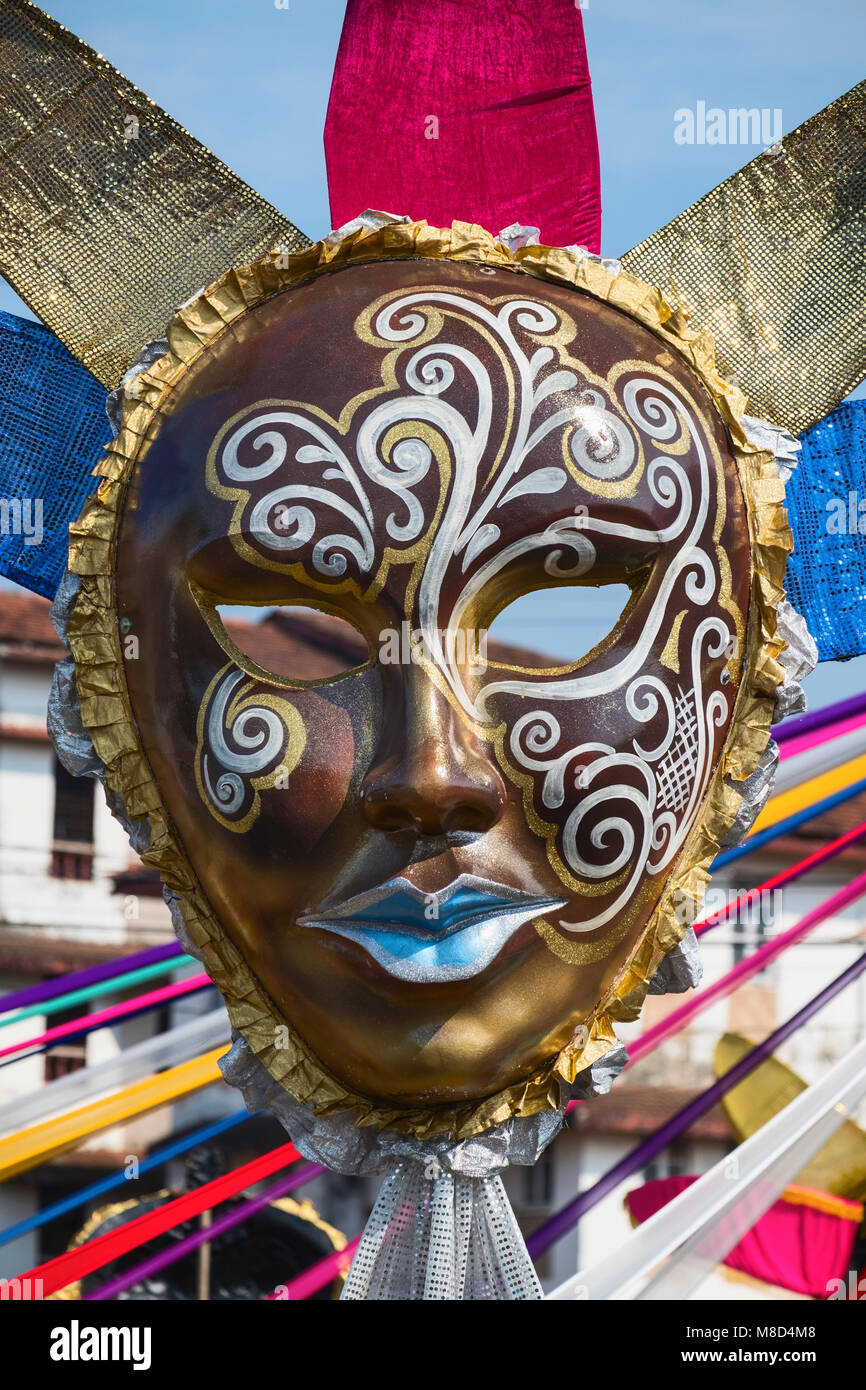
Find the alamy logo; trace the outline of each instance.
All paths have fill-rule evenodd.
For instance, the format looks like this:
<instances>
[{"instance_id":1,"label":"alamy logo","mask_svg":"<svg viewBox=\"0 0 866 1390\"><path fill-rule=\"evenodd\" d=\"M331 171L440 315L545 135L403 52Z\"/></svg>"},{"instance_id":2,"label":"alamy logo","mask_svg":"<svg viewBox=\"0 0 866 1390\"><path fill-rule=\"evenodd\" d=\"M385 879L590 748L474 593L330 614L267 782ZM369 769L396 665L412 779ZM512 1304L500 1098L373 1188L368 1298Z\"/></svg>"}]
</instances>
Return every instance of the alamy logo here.
<instances>
[{"instance_id":1,"label":"alamy logo","mask_svg":"<svg viewBox=\"0 0 866 1390\"><path fill-rule=\"evenodd\" d=\"M674 112L674 139L677 144L700 145L773 145L782 138L782 108L736 108L726 109L715 107L707 108L706 101L698 101L694 109L680 108Z\"/></svg>"},{"instance_id":2,"label":"alamy logo","mask_svg":"<svg viewBox=\"0 0 866 1390\"><path fill-rule=\"evenodd\" d=\"M16 1277L10 1279L0 1278L0 1301L29 1301L42 1300L44 1296L43 1282L41 1279L21 1278Z\"/></svg>"},{"instance_id":3,"label":"alamy logo","mask_svg":"<svg viewBox=\"0 0 866 1390\"><path fill-rule=\"evenodd\" d=\"M838 1277L830 1279L826 1286L828 1300L843 1301L860 1301L866 1298L866 1277L858 1277L856 1270L850 1270L846 1279Z\"/></svg>"},{"instance_id":4,"label":"alamy logo","mask_svg":"<svg viewBox=\"0 0 866 1390\"><path fill-rule=\"evenodd\" d=\"M27 546L41 544L43 537L43 499L17 498L0 497L0 536L23 535Z\"/></svg>"},{"instance_id":5,"label":"alamy logo","mask_svg":"<svg viewBox=\"0 0 866 1390\"><path fill-rule=\"evenodd\" d=\"M861 498L856 490L849 490L846 498L830 498L826 504L827 517L826 528L828 534L866 535L866 496Z\"/></svg>"},{"instance_id":6,"label":"alamy logo","mask_svg":"<svg viewBox=\"0 0 866 1390\"><path fill-rule=\"evenodd\" d=\"M782 913L782 890L748 890L716 888L709 887L700 904L701 919L716 917L728 917L743 927L773 927ZM681 891L675 894L673 900L674 911L677 921L687 924L691 924L698 906L690 893Z\"/></svg>"},{"instance_id":7,"label":"alamy logo","mask_svg":"<svg viewBox=\"0 0 866 1390\"><path fill-rule=\"evenodd\" d=\"M152 1329L148 1327L81 1326L77 1319L73 1319L68 1327L55 1327L51 1333L50 1358L55 1361L121 1361L132 1362L134 1370L148 1370L151 1366Z\"/></svg>"},{"instance_id":8,"label":"alamy logo","mask_svg":"<svg viewBox=\"0 0 866 1390\"><path fill-rule=\"evenodd\" d=\"M398 665L419 664L422 659L435 663L437 658L436 643L440 645L441 650L449 652L454 662L460 666L464 665L477 672L487 670L487 630L466 630L459 628L451 632L442 629L432 636L420 629L411 629L409 623L404 621L399 629L383 629L379 635L379 661L386 665Z\"/></svg>"}]
</instances>

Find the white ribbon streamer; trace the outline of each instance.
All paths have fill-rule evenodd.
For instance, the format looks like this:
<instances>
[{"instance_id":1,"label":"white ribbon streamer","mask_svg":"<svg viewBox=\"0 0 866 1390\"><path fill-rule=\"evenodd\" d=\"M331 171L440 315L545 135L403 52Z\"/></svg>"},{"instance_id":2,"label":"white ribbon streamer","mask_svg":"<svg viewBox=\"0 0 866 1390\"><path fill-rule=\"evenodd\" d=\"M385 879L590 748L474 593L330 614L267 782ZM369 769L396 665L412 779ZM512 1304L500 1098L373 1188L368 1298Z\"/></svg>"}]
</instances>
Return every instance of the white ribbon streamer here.
<instances>
[{"instance_id":1,"label":"white ribbon streamer","mask_svg":"<svg viewBox=\"0 0 866 1390\"><path fill-rule=\"evenodd\" d=\"M819 1081L812 1085L757 1132L640 1227L613 1252L591 1268L570 1278L546 1297L552 1300L687 1299L763 1214L849 1115L866 1093L866 1039ZM664 1267L636 1288L663 1259Z\"/></svg>"},{"instance_id":2,"label":"white ribbon streamer","mask_svg":"<svg viewBox=\"0 0 866 1390\"><path fill-rule=\"evenodd\" d=\"M220 1007L199 1018L142 1042L101 1063L78 1070L46 1085L33 1094L10 1101L0 1107L0 1134L12 1133L74 1108L114 1089L125 1086L166 1066L177 1065L230 1040L230 1028L225 1009Z\"/></svg>"},{"instance_id":3,"label":"white ribbon streamer","mask_svg":"<svg viewBox=\"0 0 866 1390\"><path fill-rule=\"evenodd\" d=\"M840 736L828 740L807 751L785 758L783 749L783 758L775 779L774 794L778 795L804 783L825 772L830 771L866 753L866 727L860 727Z\"/></svg>"}]
</instances>

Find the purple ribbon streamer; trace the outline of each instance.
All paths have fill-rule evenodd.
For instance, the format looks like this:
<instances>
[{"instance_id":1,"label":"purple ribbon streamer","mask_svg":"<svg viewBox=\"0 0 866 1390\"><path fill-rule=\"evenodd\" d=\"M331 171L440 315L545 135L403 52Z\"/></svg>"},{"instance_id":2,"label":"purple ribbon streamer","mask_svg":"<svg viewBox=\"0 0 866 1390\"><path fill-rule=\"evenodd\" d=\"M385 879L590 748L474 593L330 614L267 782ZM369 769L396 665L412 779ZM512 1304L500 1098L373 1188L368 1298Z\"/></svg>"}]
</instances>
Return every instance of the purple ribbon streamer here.
<instances>
[{"instance_id":1,"label":"purple ribbon streamer","mask_svg":"<svg viewBox=\"0 0 866 1390\"><path fill-rule=\"evenodd\" d=\"M580 1194L535 1231L526 1244L534 1261L564 1235L590 1210L628 1178L638 1171L715 1105L723 1096L766 1059L809 1019L843 990L866 969L866 951L853 964L716 1082L690 1102L604 1174L595 1184Z\"/></svg>"},{"instance_id":2,"label":"purple ribbon streamer","mask_svg":"<svg viewBox=\"0 0 866 1390\"><path fill-rule=\"evenodd\" d=\"M863 712L866 708L866 691L805 714L787 720L773 727L771 732L774 739L780 744L796 737Z\"/></svg>"},{"instance_id":3,"label":"purple ribbon streamer","mask_svg":"<svg viewBox=\"0 0 866 1390\"><path fill-rule=\"evenodd\" d=\"M138 968L147 966L184 953L178 942L172 941L137 953L107 961L91 967L17 990L0 997L0 1013L43 1002L79 988L96 984Z\"/></svg>"}]
</instances>

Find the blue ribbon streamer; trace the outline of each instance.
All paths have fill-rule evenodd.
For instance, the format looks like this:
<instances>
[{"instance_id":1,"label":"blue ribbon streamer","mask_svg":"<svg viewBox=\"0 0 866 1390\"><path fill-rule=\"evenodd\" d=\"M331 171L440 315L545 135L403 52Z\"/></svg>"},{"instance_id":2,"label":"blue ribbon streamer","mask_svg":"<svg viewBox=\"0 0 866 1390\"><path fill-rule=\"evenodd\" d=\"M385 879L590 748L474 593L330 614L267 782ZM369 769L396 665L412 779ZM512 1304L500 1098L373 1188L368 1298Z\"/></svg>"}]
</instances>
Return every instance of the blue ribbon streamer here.
<instances>
[{"instance_id":1,"label":"blue ribbon streamer","mask_svg":"<svg viewBox=\"0 0 866 1390\"><path fill-rule=\"evenodd\" d=\"M134 1181L168 1161L248 1121L255 1116L243 1110L237 1113L198 1129L182 1138L154 1151L139 1163L135 1179L128 1178L124 1168L114 1172L0 1231L0 1248L5 1245L61 1216L86 1205L128 1181Z\"/></svg>"}]
</instances>

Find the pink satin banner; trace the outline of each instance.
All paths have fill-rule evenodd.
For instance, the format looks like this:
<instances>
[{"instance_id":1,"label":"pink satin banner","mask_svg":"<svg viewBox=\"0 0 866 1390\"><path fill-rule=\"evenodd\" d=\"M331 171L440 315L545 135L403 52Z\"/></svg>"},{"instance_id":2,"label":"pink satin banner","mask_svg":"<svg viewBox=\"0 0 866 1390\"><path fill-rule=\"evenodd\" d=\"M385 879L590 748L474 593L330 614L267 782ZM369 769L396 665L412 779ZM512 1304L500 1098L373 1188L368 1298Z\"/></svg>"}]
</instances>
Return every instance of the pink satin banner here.
<instances>
[{"instance_id":1,"label":"pink satin banner","mask_svg":"<svg viewBox=\"0 0 866 1390\"><path fill-rule=\"evenodd\" d=\"M862 1204L797 1186L787 1189L725 1258L725 1266L759 1280L813 1298L827 1298L838 1280L846 1275L863 1212ZM654 1179L626 1196L626 1206L634 1222L640 1225L697 1180L693 1175Z\"/></svg>"},{"instance_id":2,"label":"pink satin banner","mask_svg":"<svg viewBox=\"0 0 866 1390\"><path fill-rule=\"evenodd\" d=\"M339 227L369 207L446 227L455 219L479 224L494 235L515 222L540 227L540 242L554 246L576 244L598 253L601 221L598 146L581 10L572 0L511 0L431 0L348 0L324 133L333 227Z\"/></svg>"}]
</instances>

